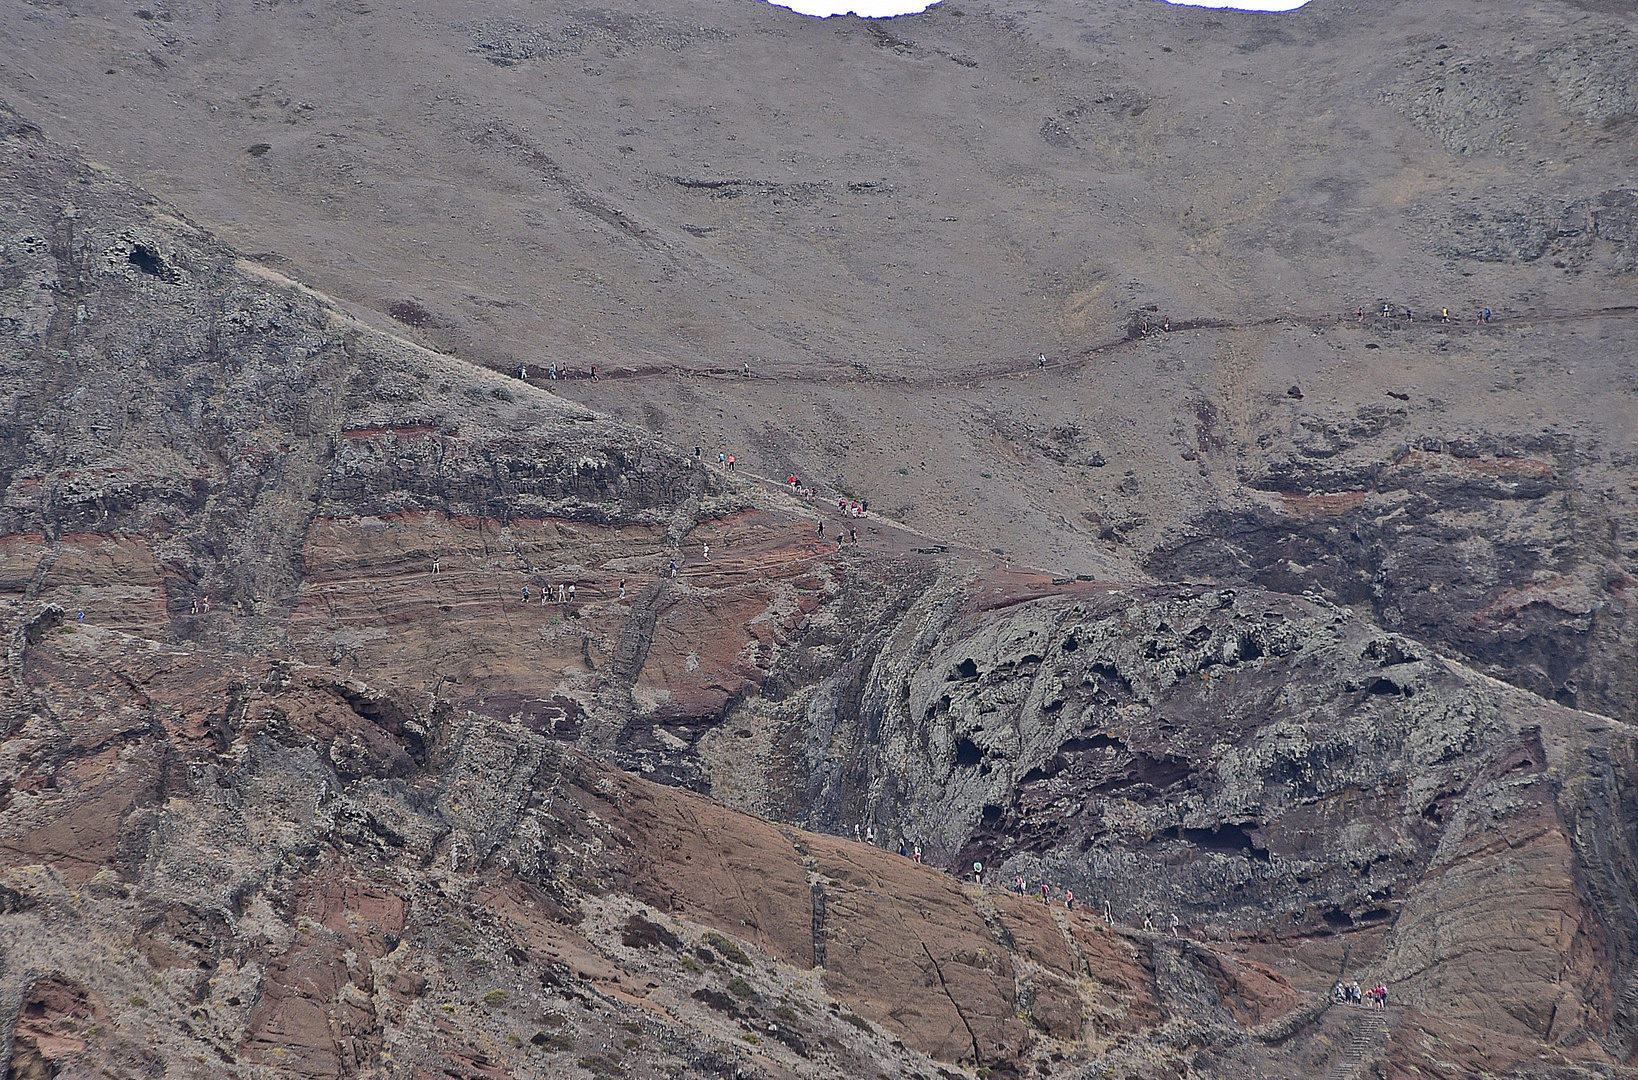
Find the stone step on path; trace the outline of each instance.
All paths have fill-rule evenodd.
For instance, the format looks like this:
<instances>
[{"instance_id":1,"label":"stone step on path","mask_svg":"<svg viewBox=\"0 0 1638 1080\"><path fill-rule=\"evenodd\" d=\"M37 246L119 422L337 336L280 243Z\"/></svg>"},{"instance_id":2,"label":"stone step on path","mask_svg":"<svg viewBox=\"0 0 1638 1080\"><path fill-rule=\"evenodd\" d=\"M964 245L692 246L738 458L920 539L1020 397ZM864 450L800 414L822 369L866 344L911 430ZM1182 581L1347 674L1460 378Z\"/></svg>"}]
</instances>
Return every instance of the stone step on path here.
<instances>
[{"instance_id":1,"label":"stone step on path","mask_svg":"<svg viewBox=\"0 0 1638 1080\"><path fill-rule=\"evenodd\" d=\"M1328 1075L1328 1080L1348 1080L1355 1075L1365 1058L1392 1028L1386 1011L1363 1006L1354 1006L1360 1014L1356 1021L1354 1034L1343 1054L1333 1065Z\"/></svg>"}]
</instances>

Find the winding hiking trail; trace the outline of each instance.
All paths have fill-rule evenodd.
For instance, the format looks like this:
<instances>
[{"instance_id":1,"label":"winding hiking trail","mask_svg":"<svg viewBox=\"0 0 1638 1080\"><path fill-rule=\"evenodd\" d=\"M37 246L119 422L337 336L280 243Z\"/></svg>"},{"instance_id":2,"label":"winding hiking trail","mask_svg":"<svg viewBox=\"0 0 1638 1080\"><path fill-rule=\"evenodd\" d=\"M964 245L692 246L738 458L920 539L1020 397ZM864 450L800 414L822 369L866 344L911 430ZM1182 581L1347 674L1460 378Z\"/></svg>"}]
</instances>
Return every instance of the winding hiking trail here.
<instances>
[{"instance_id":1,"label":"winding hiking trail","mask_svg":"<svg viewBox=\"0 0 1638 1080\"><path fill-rule=\"evenodd\" d=\"M665 377L749 379L788 384L878 383L917 387L970 385L992 379L1023 377L1036 373L1076 371L1096 359L1156 337L1193 331L1241 331L1300 325L1317 331L1329 328L1384 329L1411 332L1433 327L1446 333L1486 331L1598 319L1638 318L1638 304L1594 309L1494 318L1488 323L1453 318L1448 323L1435 316L1407 321L1397 316L1386 317L1368 312L1362 324L1356 316L1320 316L1285 314L1241 322L1213 319L1180 320L1167 329L1157 326L1144 327L1134 318L1124 336L1093 344L1066 359L1018 363L1013 365L963 369L959 374L945 373L913 377L877 374L858 361L851 362L848 374L807 373L768 375L725 367L690 367L650 365L599 369L597 381L639 381ZM554 381L532 365L527 383L549 389ZM559 377L564 381L590 381L589 368Z\"/></svg>"}]
</instances>

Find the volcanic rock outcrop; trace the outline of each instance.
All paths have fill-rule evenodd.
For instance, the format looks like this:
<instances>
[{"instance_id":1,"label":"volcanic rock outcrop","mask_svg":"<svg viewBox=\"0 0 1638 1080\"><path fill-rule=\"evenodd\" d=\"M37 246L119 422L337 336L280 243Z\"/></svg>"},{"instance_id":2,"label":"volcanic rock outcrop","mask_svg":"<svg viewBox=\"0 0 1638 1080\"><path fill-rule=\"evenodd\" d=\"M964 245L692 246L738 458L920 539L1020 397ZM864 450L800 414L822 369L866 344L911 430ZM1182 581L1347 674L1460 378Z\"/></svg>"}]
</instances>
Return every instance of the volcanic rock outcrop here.
<instances>
[{"instance_id":1,"label":"volcanic rock outcrop","mask_svg":"<svg viewBox=\"0 0 1638 1080\"><path fill-rule=\"evenodd\" d=\"M1106 268L1049 289L1082 315L1068 360L964 373L851 369L819 391L812 371L728 376L718 361L645 398L610 386L674 376L628 364L597 382L526 379L503 348L470 363L428 347L470 345L432 299L387 304L405 338L235 248L111 170L45 137L43 120L0 109L0 711L0 1002L12 1075L908 1077L1315 1075L1621 1077L1638 1061L1638 680L1628 596L1634 561L1629 315L1596 284L1631 272L1630 201L1594 168L1624 152L1597 143L1560 206L1511 197L1427 240L1436 255L1526 293L1550 255L1583 283L1552 286L1549 312L1518 299L1507 329L1302 315L1156 322L1174 287L1114 286ZM1555 43L1532 79L1557 89L1549 109L1488 59L1442 101L1432 41L1380 93L1380 106L1452 153L1506 155L1562 109L1616 132L1632 111L1608 55ZM1115 85L1024 129L1058 152L1116 160L1189 135L1139 118L1172 106ZM806 470L796 486L717 466L683 423L788 377L812 432L757 427L746 460ZM684 257L499 121L472 135L663 268ZM1007 564L1004 525L982 519L992 468L1063 532L1015 545L1063 574ZM557 36L467 27L484 67L515 74L539 57L584 56ZM966 82L1000 57L876 34L869 63L928 65ZM792 200L808 214L839 192L673 175L665 198ZM621 58L698 32L583 12ZM1388 981L1392 1006L1379 1015L1328 1003L1334 980ZM1594 396L1544 390L1575 333ZM924 458L911 445L942 423L983 453ZM916 422L860 439L887 387ZM1120 396L1141 367L1167 404ZM1131 124L1130 144L1098 142L1104 112ZM899 199L889 181L858 180L847 198ZM1011 49L1026 51L1027 20L995 19ZM1170 223L1210 247L1230 226ZM144 35L193 17L142 9ZM831 511L863 491L877 502L868 518ZM1413 191L1407 217L1423 222L1443 205ZM1301 247L1295 235L1260 235L1258 251ZM1081 379L1056 398L1037 379Z\"/></svg>"}]
</instances>

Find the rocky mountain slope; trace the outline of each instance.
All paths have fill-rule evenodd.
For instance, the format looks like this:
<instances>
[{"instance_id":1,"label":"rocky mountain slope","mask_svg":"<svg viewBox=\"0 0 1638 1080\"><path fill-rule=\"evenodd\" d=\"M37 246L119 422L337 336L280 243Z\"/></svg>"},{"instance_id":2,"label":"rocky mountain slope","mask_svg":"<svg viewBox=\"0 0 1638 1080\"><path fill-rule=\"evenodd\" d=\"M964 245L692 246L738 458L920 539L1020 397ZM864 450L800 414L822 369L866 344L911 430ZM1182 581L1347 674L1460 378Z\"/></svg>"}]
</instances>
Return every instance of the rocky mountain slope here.
<instances>
[{"instance_id":1,"label":"rocky mountain slope","mask_svg":"<svg viewBox=\"0 0 1638 1080\"><path fill-rule=\"evenodd\" d=\"M1280 15L1184 9L1150 1L1030 8L949 3L891 22L807 19L762 3L673 3L645 12L506 2L476 12L430 0L319 11L306 3L122 6L78 0L19 7L0 29L2 91L53 137L138 180L267 266L335 295L358 319L537 384L652 431L675 448L731 452L755 472L852 493L895 522L1059 576L1204 580L1318 592L1538 694L1632 721L1638 708L1625 584L1634 574L1634 268L1638 266L1631 7L1589 2L1314 4Z\"/></svg>"},{"instance_id":2,"label":"rocky mountain slope","mask_svg":"<svg viewBox=\"0 0 1638 1080\"><path fill-rule=\"evenodd\" d=\"M888 24L809 22L758 7L729 32L689 7L647 17L572 11L460 26L432 7L377 36L370 15L288 5L217 11L31 5L0 25L9 107L0 118L0 611L9 652L0 688L0 999L12 1075L673 1076L1628 1076L1638 1050L1635 746L1633 414L1626 12L1591 6L1307 11L1287 21L1135 5L1095 16L946 9ZM817 58L873 92L833 80L848 111L893 87L908 106L876 134L768 89ZM760 181L717 172L826 133L843 148L790 159L825 180ZM420 65L401 102L336 75L380 45ZM1393 987L1383 1017L1324 1000L1339 976ZM596 140L577 126L658 110L656 94L707 105ZM176 122L145 97L93 89L100 67L175 98ZM236 83L282 63L330 97ZM1423 320L1458 288L1495 322ZM1415 320L1352 317L1366 293L1415 304ZM298 156L368 142L335 177ZM931 262L945 224L982 256ZM823 282L821 251L873 288ZM721 103L688 88L730 66ZM1083 183L1136 210L1092 213ZM568 151L527 136L550 113ZM1338 155L1336 140L1364 134L1381 153ZM1228 155L1223 131L1281 154ZM1374 48L1371 72L1320 74ZM540 379L554 361L604 378ZM1198 75L1219 62L1241 73L1220 88ZM841 516L835 499L864 496L870 517ZM562 292L574 280L626 313ZM1483 45L1528 24L1528 44Z\"/></svg>"}]
</instances>

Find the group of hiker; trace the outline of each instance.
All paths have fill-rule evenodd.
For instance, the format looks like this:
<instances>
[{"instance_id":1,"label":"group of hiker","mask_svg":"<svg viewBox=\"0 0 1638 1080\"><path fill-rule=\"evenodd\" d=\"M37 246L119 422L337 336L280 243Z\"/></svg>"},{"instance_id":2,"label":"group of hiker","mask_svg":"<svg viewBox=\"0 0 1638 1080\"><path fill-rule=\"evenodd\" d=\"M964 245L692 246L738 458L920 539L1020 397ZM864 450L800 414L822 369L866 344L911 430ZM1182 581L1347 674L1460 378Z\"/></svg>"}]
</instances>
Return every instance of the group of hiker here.
<instances>
[{"instance_id":1,"label":"group of hiker","mask_svg":"<svg viewBox=\"0 0 1638 1080\"><path fill-rule=\"evenodd\" d=\"M572 583L559 583L540 587L539 592L540 605L545 608L555 599L557 603L566 606L574 602L576 598L576 585ZM525 604L529 603L532 597L530 585L524 584L521 590L521 601ZM625 582L623 578L620 582L620 595L623 600L625 594Z\"/></svg>"},{"instance_id":2,"label":"group of hiker","mask_svg":"<svg viewBox=\"0 0 1638 1080\"><path fill-rule=\"evenodd\" d=\"M1399 318L1395 306L1384 300L1380 313L1381 318L1389 320ZM1487 324L1491 322L1492 310L1484 307L1475 317L1476 322ZM1447 323L1453 321L1449 307L1441 308L1438 318L1440 322ZM1362 325L1366 320L1366 313L1364 307L1356 307L1355 317ZM1413 310L1406 305L1403 309L1403 318L1408 322L1414 321Z\"/></svg>"},{"instance_id":3,"label":"group of hiker","mask_svg":"<svg viewBox=\"0 0 1638 1080\"><path fill-rule=\"evenodd\" d=\"M1362 991L1358 982L1345 983L1338 979L1333 989L1333 998L1338 1004L1368 1005L1377 1009L1384 1009L1388 992L1384 984L1379 982L1372 988Z\"/></svg>"},{"instance_id":4,"label":"group of hiker","mask_svg":"<svg viewBox=\"0 0 1638 1080\"><path fill-rule=\"evenodd\" d=\"M571 368L566 365L552 363L547 365L545 377L548 381L553 381L572 378L574 373ZM593 381L599 381L597 366L594 364L589 366L589 370L578 377L587 378ZM519 365L517 376L522 381L529 382L529 367L527 363Z\"/></svg>"},{"instance_id":5,"label":"group of hiker","mask_svg":"<svg viewBox=\"0 0 1638 1080\"><path fill-rule=\"evenodd\" d=\"M1052 889L1048 882L1042 881L1039 885L1041 899L1043 904L1050 905L1052 898ZM1020 895L1029 895L1024 876L1018 875L1014 883L1014 891ZM1066 887L1064 891L1064 901L1069 911L1073 911L1076 903L1073 889Z\"/></svg>"},{"instance_id":6,"label":"group of hiker","mask_svg":"<svg viewBox=\"0 0 1638 1080\"><path fill-rule=\"evenodd\" d=\"M855 840L876 846L877 837L873 824L862 826L855 823L854 828ZM908 846L905 840L901 837L897 849L900 856L913 859L919 865L923 860L923 852L919 843L912 847Z\"/></svg>"}]
</instances>

